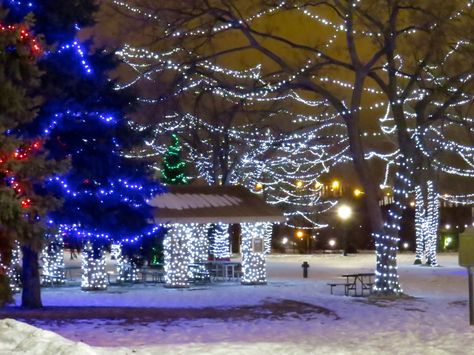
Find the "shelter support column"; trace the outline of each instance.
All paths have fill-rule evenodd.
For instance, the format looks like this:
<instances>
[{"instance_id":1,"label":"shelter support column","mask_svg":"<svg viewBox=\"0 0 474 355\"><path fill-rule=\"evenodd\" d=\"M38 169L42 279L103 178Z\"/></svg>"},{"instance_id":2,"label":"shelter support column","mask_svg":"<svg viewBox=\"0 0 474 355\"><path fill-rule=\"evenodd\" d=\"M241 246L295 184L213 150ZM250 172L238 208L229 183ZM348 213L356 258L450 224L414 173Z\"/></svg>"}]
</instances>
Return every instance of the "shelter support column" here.
<instances>
[{"instance_id":1,"label":"shelter support column","mask_svg":"<svg viewBox=\"0 0 474 355\"><path fill-rule=\"evenodd\" d=\"M202 280L209 279L210 275L205 263L208 262L210 250L208 234L209 224L193 224L192 227L193 227L189 232L191 237L188 240L188 244L190 259L190 263L194 264L189 268L190 276L195 280Z\"/></svg>"},{"instance_id":2,"label":"shelter support column","mask_svg":"<svg viewBox=\"0 0 474 355\"><path fill-rule=\"evenodd\" d=\"M242 260L242 276L241 283L244 285L258 285L267 283L266 276L266 266L264 242L265 232L269 223L259 222L255 223L241 223L242 231L242 242L241 246Z\"/></svg>"},{"instance_id":3,"label":"shelter support column","mask_svg":"<svg viewBox=\"0 0 474 355\"><path fill-rule=\"evenodd\" d=\"M188 266L191 258L188 240L190 237L188 234L190 229L188 225L184 224L174 224L168 226L168 232L164 240L164 259L165 281L165 286L171 288L185 288L189 287L189 273Z\"/></svg>"}]
</instances>

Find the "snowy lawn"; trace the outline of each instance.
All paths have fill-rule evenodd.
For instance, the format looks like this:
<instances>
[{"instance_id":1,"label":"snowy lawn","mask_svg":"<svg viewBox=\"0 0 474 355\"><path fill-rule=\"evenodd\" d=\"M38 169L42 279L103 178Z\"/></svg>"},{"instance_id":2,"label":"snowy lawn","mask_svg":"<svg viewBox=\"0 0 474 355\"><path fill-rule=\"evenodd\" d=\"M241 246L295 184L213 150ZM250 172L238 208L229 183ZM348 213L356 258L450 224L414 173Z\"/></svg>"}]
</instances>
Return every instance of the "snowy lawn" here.
<instances>
[{"instance_id":1,"label":"snowy lawn","mask_svg":"<svg viewBox=\"0 0 474 355\"><path fill-rule=\"evenodd\" d=\"M132 354L197 354L201 353L220 354L240 353L245 354L377 354L461 354L474 353L474 329L468 326L467 287L467 275L464 269L457 266L457 254L440 255L440 268L411 265L415 256L402 253L399 258L401 283L410 298L394 301L371 301L366 298L344 297L341 289L335 289L336 295L330 295L327 283L337 279L342 273L372 272L375 260L373 254L360 254L346 257L338 255L273 255L268 258L269 282L267 286L241 286L236 283L215 283L183 290L166 289L161 286L136 285L110 288L103 292L81 292L77 286L43 289L44 311L23 311L12 307L0 312L0 318L13 318L31 324L35 327L8 319L0 321L0 354L21 353L40 354ZM310 263L309 279L302 279L302 261Z\"/></svg>"}]
</instances>

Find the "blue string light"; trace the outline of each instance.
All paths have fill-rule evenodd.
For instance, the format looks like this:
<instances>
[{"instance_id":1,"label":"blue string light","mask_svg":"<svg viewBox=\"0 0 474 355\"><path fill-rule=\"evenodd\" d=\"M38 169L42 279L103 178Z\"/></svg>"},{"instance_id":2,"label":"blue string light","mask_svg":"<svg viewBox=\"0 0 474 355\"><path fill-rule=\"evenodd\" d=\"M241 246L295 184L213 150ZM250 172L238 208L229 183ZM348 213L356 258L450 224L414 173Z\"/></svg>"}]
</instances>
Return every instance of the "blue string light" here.
<instances>
[{"instance_id":1,"label":"blue string light","mask_svg":"<svg viewBox=\"0 0 474 355\"><path fill-rule=\"evenodd\" d=\"M60 47L58 51L59 54L63 53L68 50L74 50L75 52L78 56L80 60L81 65L83 66L84 70L87 74L91 74L92 72L91 66L90 66L86 60L85 56L86 56L85 52L82 46L76 41L75 41L70 44L65 44L61 46ZM76 27L77 29L77 24Z\"/></svg>"}]
</instances>

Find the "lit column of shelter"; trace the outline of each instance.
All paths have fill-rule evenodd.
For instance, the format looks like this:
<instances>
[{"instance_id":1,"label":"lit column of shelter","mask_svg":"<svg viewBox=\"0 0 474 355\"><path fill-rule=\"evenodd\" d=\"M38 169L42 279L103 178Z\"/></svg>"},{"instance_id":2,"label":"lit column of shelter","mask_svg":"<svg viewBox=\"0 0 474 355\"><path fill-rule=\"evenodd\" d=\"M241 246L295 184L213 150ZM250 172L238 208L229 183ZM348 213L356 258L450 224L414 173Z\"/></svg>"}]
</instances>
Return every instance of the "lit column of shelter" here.
<instances>
[{"instance_id":1,"label":"lit column of shelter","mask_svg":"<svg viewBox=\"0 0 474 355\"><path fill-rule=\"evenodd\" d=\"M12 255L10 264L7 270L7 276L9 280L10 289L15 293L20 292L21 286L21 248L19 242L15 240L12 250Z\"/></svg>"},{"instance_id":2,"label":"lit column of shelter","mask_svg":"<svg viewBox=\"0 0 474 355\"><path fill-rule=\"evenodd\" d=\"M168 232L164 240L164 259L165 281L165 286L171 288L184 288L189 287L189 267L191 256L189 245L189 239L191 239L190 229L190 225L186 224L180 224L177 223L167 226Z\"/></svg>"},{"instance_id":3,"label":"lit column of shelter","mask_svg":"<svg viewBox=\"0 0 474 355\"><path fill-rule=\"evenodd\" d=\"M57 236L52 236L48 239L46 244L43 249L41 257L43 264L43 273L49 280L42 280L47 283L58 284L65 284L65 274L64 251L64 241L61 235L55 235Z\"/></svg>"},{"instance_id":4,"label":"lit column of shelter","mask_svg":"<svg viewBox=\"0 0 474 355\"><path fill-rule=\"evenodd\" d=\"M81 288L86 291L99 290L105 290L107 287L107 275L105 271L106 262L104 250L101 246L94 246L92 242L88 241L84 246L82 252L82 273Z\"/></svg>"},{"instance_id":5,"label":"lit column of shelter","mask_svg":"<svg viewBox=\"0 0 474 355\"><path fill-rule=\"evenodd\" d=\"M209 240L208 236L209 224L194 224L190 232L190 237L188 240L188 245L190 257L190 263L194 264L194 267L189 271L192 273L192 277L197 280L201 280L210 277L209 272L206 267L206 263L209 259L210 251L210 247Z\"/></svg>"},{"instance_id":6,"label":"lit column of shelter","mask_svg":"<svg viewBox=\"0 0 474 355\"><path fill-rule=\"evenodd\" d=\"M124 254L123 248L123 244L114 244L114 254L117 261L117 282L138 282L138 270L137 265Z\"/></svg>"},{"instance_id":7,"label":"lit column of shelter","mask_svg":"<svg viewBox=\"0 0 474 355\"><path fill-rule=\"evenodd\" d=\"M266 253L264 240L265 238L266 230L271 223L261 222L254 223L241 223L242 229L242 278L241 283L245 285L254 285L267 284L265 255Z\"/></svg>"}]
</instances>

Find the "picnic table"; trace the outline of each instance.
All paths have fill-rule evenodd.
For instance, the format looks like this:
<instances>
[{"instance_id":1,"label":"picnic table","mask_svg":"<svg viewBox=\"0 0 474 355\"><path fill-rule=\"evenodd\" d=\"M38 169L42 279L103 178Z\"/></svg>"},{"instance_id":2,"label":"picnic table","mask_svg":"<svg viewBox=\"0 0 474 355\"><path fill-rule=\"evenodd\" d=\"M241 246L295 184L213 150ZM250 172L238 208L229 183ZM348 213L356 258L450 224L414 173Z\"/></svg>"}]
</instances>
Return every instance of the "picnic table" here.
<instances>
[{"instance_id":1,"label":"picnic table","mask_svg":"<svg viewBox=\"0 0 474 355\"><path fill-rule=\"evenodd\" d=\"M241 263L237 262L227 261L212 261L210 266L214 267L215 272L215 276L216 278L221 277L225 280L229 280L239 278L237 271L241 266Z\"/></svg>"},{"instance_id":2,"label":"picnic table","mask_svg":"<svg viewBox=\"0 0 474 355\"><path fill-rule=\"evenodd\" d=\"M344 294L347 296L353 292L353 296L364 296L364 291L368 291L369 295L372 292L373 280L376 274L372 273L356 273L352 274L344 274L340 276L346 279L345 283L327 283L331 288L331 294L333 294L333 288L337 286L344 286Z\"/></svg>"},{"instance_id":3,"label":"picnic table","mask_svg":"<svg viewBox=\"0 0 474 355\"><path fill-rule=\"evenodd\" d=\"M151 278L151 283L160 283L164 282L163 277L164 279L164 271L160 268L155 267L153 268L143 268L139 271L141 274L143 283L146 284L148 280L148 276L152 277Z\"/></svg>"},{"instance_id":4,"label":"picnic table","mask_svg":"<svg viewBox=\"0 0 474 355\"><path fill-rule=\"evenodd\" d=\"M80 274L81 266L75 265L69 265L64 267L65 276L67 280L73 281L74 280L73 276L73 272L76 272L79 276Z\"/></svg>"},{"instance_id":5,"label":"picnic table","mask_svg":"<svg viewBox=\"0 0 474 355\"><path fill-rule=\"evenodd\" d=\"M222 260L216 260L212 261L198 262L189 264L189 266L193 272L205 270L207 275L215 280L221 279L225 281L228 281L240 278L240 273L241 263L237 262Z\"/></svg>"}]
</instances>

